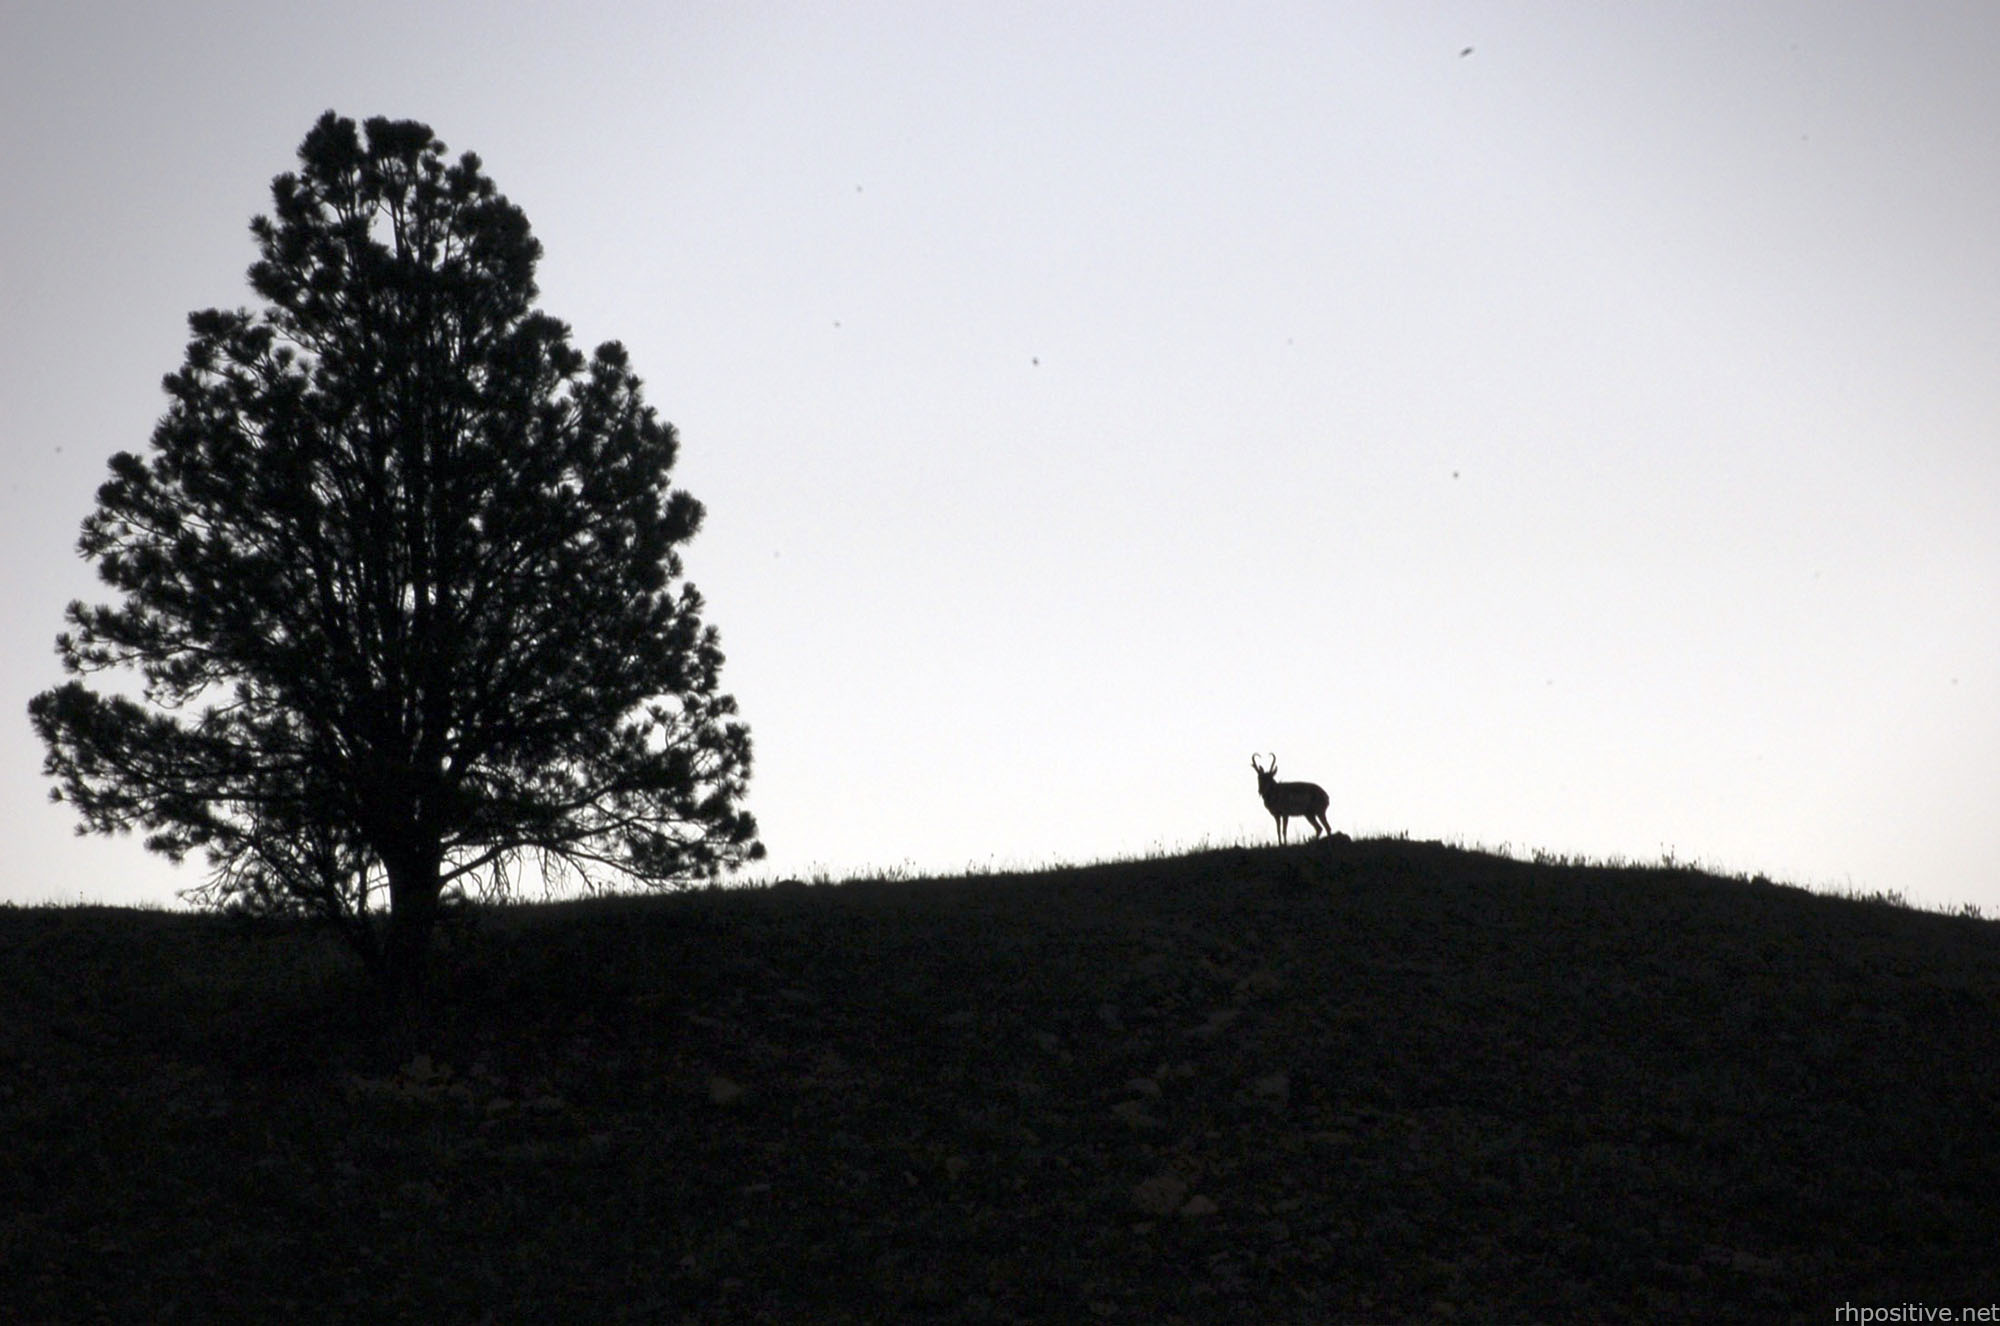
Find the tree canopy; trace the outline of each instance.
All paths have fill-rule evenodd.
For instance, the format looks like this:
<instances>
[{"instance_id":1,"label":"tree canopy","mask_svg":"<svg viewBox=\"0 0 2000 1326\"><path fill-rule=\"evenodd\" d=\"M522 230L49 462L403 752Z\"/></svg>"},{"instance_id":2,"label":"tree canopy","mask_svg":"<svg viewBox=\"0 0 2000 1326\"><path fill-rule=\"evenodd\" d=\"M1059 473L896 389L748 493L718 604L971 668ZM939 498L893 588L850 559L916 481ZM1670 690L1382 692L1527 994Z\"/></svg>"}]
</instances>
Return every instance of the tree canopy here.
<instances>
[{"instance_id":1,"label":"tree canopy","mask_svg":"<svg viewBox=\"0 0 2000 1326\"><path fill-rule=\"evenodd\" d=\"M260 256L248 272L262 309L192 313L185 363L163 383L171 401L145 455L118 453L78 543L119 602L70 605L58 650L71 680L32 699L30 717L47 747L46 770L92 832L143 828L148 846L177 860L199 848L214 866L204 900L310 912L340 923L365 955L399 986L415 981L442 897L524 865L659 884L710 877L763 854L743 799L752 756L748 731L718 684L723 655L677 552L700 528L702 505L669 483L678 437L644 402L625 349L611 341L586 358L563 323L535 309L539 241L469 152L452 161L426 124L374 118L361 127L328 111L300 145L298 170L273 181L273 214L251 222ZM139 684L103 694L82 679L108 670Z\"/></svg>"}]
</instances>

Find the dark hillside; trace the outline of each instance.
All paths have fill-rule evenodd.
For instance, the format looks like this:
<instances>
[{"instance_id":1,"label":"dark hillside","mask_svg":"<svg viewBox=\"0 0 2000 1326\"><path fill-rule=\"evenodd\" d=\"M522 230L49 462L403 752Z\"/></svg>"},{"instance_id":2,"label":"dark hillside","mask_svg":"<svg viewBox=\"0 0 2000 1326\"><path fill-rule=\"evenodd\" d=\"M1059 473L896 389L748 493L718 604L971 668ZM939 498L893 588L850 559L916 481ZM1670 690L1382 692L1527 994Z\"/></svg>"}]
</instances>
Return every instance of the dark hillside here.
<instances>
[{"instance_id":1,"label":"dark hillside","mask_svg":"<svg viewBox=\"0 0 2000 1326\"><path fill-rule=\"evenodd\" d=\"M0 911L0 1284L21 1320L848 1321L1830 1320L1841 1305L1968 1307L2000 1300L2000 926L1683 871L1534 865L1415 842L1228 851L1015 876L700 893L488 912L452 940L433 1026L388 1033L360 1016L361 976L326 940L210 918L97 909Z\"/></svg>"}]
</instances>

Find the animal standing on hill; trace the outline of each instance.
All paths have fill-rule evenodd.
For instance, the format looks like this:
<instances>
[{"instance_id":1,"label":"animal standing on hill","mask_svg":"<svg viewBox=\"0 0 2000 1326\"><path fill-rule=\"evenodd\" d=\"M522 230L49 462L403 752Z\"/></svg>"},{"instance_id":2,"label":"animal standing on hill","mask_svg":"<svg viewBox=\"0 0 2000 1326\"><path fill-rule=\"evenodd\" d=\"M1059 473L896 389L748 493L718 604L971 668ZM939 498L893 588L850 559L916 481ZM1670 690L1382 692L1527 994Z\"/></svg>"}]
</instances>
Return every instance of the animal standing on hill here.
<instances>
[{"instance_id":1,"label":"animal standing on hill","mask_svg":"<svg viewBox=\"0 0 2000 1326\"><path fill-rule=\"evenodd\" d=\"M1294 816L1304 816L1314 828L1314 839L1332 832L1324 815L1331 801L1325 790L1316 784L1305 782L1279 782L1274 779L1277 767L1275 753L1270 754L1270 768L1261 767L1254 752L1251 763L1258 776L1258 792L1265 806L1276 822L1280 844L1286 841L1288 819Z\"/></svg>"}]
</instances>

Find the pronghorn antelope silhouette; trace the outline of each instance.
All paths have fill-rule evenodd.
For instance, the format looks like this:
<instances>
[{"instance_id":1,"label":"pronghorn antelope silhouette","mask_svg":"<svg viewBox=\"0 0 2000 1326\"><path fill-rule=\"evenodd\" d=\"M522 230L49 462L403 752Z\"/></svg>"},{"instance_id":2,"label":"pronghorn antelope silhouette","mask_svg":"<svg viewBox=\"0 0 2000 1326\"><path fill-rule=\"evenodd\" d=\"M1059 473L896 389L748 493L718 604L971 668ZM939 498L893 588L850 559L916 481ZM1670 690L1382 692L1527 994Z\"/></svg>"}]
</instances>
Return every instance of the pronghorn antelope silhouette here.
<instances>
[{"instance_id":1,"label":"pronghorn antelope silhouette","mask_svg":"<svg viewBox=\"0 0 2000 1326\"><path fill-rule=\"evenodd\" d=\"M1273 752L1268 769L1260 766L1254 753L1251 763L1258 776L1258 790L1263 803L1276 821L1278 838L1281 844L1286 841L1287 821L1294 816L1306 817L1314 830L1314 838L1332 832L1325 816L1330 800L1325 790L1316 784L1305 782L1279 782L1275 780L1277 761Z\"/></svg>"}]
</instances>

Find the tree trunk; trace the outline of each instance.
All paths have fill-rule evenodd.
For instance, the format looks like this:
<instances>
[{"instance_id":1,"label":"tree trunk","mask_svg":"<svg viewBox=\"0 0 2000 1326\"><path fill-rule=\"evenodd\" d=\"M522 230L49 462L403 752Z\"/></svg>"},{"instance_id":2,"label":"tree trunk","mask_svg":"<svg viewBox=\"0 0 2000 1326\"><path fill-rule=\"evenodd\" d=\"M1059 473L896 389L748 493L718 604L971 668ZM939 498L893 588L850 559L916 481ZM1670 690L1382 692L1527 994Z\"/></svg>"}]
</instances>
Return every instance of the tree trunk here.
<instances>
[{"instance_id":1,"label":"tree trunk","mask_svg":"<svg viewBox=\"0 0 2000 1326\"><path fill-rule=\"evenodd\" d=\"M390 913L385 948L388 993L393 1004L406 1011L421 1006L425 992L430 942L438 918L441 889L441 857L435 850L417 850L383 856L390 897Z\"/></svg>"}]
</instances>

